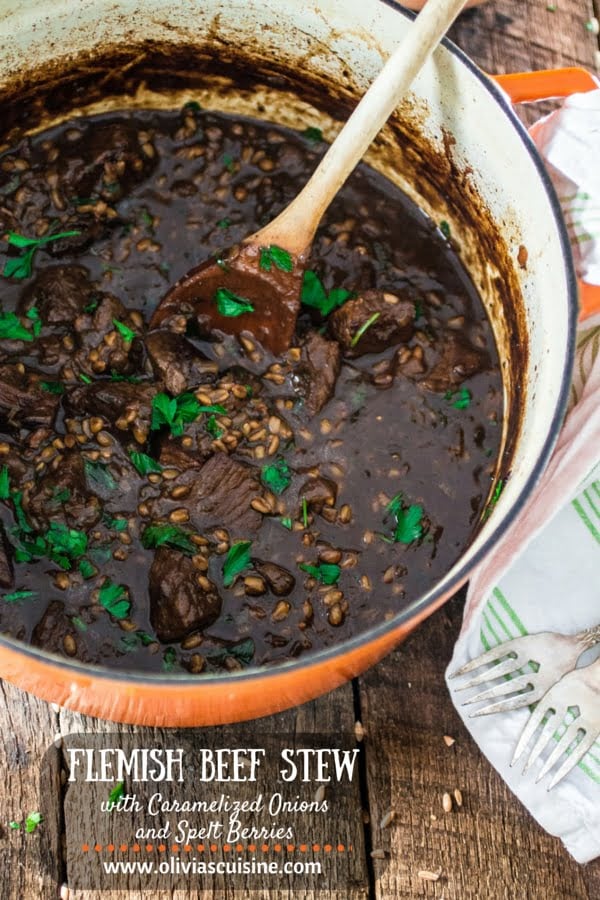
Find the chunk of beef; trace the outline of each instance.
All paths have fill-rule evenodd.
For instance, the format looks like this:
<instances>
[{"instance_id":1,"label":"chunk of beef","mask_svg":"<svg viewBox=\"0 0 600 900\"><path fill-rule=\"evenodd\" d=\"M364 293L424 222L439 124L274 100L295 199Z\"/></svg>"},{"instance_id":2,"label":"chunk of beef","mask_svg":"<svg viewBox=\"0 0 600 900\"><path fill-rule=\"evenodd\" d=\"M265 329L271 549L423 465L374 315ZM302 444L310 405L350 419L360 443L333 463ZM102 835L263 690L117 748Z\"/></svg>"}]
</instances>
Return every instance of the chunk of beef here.
<instances>
[{"instance_id":1,"label":"chunk of beef","mask_svg":"<svg viewBox=\"0 0 600 900\"><path fill-rule=\"evenodd\" d=\"M63 455L57 468L50 471L34 483L34 487L24 490L23 505L29 520L36 530L42 531L52 521L61 520L69 527L85 531L97 523L101 516L101 504L97 496L92 493L87 484L83 457L76 449Z\"/></svg>"},{"instance_id":2,"label":"chunk of beef","mask_svg":"<svg viewBox=\"0 0 600 900\"><path fill-rule=\"evenodd\" d=\"M218 366L216 362L210 360L198 351L194 347L186 338L173 332L159 330L150 333L146 339L146 346L156 377L163 380L167 390L176 395L211 380L218 371Z\"/></svg>"},{"instance_id":3,"label":"chunk of beef","mask_svg":"<svg viewBox=\"0 0 600 900\"><path fill-rule=\"evenodd\" d=\"M190 467L199 467L211 455L212 451L210 450L204 454L198 454L187 452L182 446L180 442L181 438L174 438L170 435L165 435L161 437L158 459L163 468L177 468L183 471Z\"/></svg>"},{"instance_id":4,"label":"chunk of beef","mask_svg":"<svg viewBox=\"0 0 600 900\"><path fill-rule=\"evenodd\" d=\"M296 371L300 386L304 393L304 400L307 411L313 415L321 410L333 394L340 369L340 349L337 342L328 340L316 332L312 332L302 348L301 360Z\"/></svg>"},{"instance_id":5,"label":"chunk of beef","mask_svg":"<svg viewBox=\"0 0 600 900\"><path fill-rule=\"evenodd\" d=\"M277 596L287 596L293 591L296 581L293 575L286 569L272 562L265 562L258 560L254 560L254 569L264 578L273 594Z\"/></svg>"},{"instance_id":6,"label":"chunk of beef","mask_svg":"<svg viewBox=\"0 0 600 900\"><path fill-rule=\"evenodd\" d=\"M191 523L199 532L221 526L227 528L232 535L245 536L258 530L261 523L261 514L252 508L251 502L262 495L262 490L258 477L250 466L232 459L227 454L218 452L200 467L185 472L169 483L174 488L186 485L190 489L186 496L173 501L165 496L147 503L154 518L167 516L172 509L183 506L189 511Z\"/></svg>"},{"instance_id":7,"label":"chunk of beef","mask_svg":"<svg viewBox=\"0 0 600 900\"><path fill-rule=\"evenodd\" d=\"M440 393L458 385L473 375L489 367L489 358L485 352L476 348L463 336L453 333L449 333L444 337L440 352L440 356L425 378L419 382L430 391Z\"/></svg>"},{"instance_id":8,"label":"chunk of beef","mask_svg":"<svg viewBox=\"0 0 600 900\"><path fill-rule=\"evenodd\" d=\"M89 375L116 372L120 374L128 374L138 370L143 360L143 347L140 341L135 338L131 341L127 340L118 329L114 322L120 322L133 332L139 332L139 324L119 299L110 294L100 294L95 298L98 302L94 309L79 315L74 321L74 329L77 334L78 349L73 358L73 367L77 373L83 372Z\"/></svg>"},{"instance_id":9,"label":"chunk of beef","mask_svg":"<svg viewBox=\"0 0 600 900\"><path fill-rule=\"evenodd\" d=\"M60 183L64 193L71 197L76 196L85 198L97 195L112 205L127 193L128 187L144 179L155 166L157 157L149 142L141 142L138 130L133 123L119 122L109 122L95 125L82 132L81 138L70 143L67 152L61 154L59 165Z\"/></svg>"},{"instance_id":10,"label":"chunk of beef","mask_svg":"<svg viewBox=\"0 0 600 900\"><path fill-rule=\"evenodd\" d=\"M321 511L325 505L330 506L334 506L337 498L337 487L334 482L326 478L320 476L308 480L300 487L298 497L306 499L308 507L313 509L317 512Z\"/></svg>"},{"instance_id":11,"label":"chunk of beef","mask_svg":"<svg viewBox=\"0 0 600 900\"><path fill-rule=\"evenodd\" d=\"M12 551L6 536L3 524L0 521L0 587L4 588L8 588L12 587L14 581L14 577L12 559Z\"/></svg>"},{"instance_id":12,"label":"chunk of beef","mask_svg":"<svg viewBox=\"0 0 600 900\"><path fill-rule=\"evenodd\" d=\"M16 427L23 426L52 425L60 401L60 397L41 388L39 383L45 378L41 374L27 368L21 364L14 365L6 364L0 366L0 421Z\"/></svg>"},{"instance_id":13,"label":"chunk of beef","mask_svg":"<svg viewBox=\"0 0 600 900\"><path fill-rule=\"evenodd\" d=\"M32 645L46 650L44 651L64 654L63 639L67 632L73 632L72 626L66 615L65 604L58 600L54 600L49 603L42 617L33 630L31 641Z\"/></svg>"},{"instance_id":14,"label":"chunk of beef","mask_svg":"<svg viewBox=\"0 0 600 900\"><path fill-rule=\"evenodd\" d=\"M23 316L33 305L37 308L44 324L53 325L72 325L76 317L84 312L84 309L96 292L90 280L88 271L85 267L77 265L57 265L41 269L33 281L24 291L19 302L19 311Z\"/></svg>"},{"instance_id":15,"label":"chunk of beef","mask_svg":"<svg viewBox=\"0 0 600 900\"><path fill-rule=\"evenodd\" d=\"M165 642L180 641L190 632L212 624L219 617L222 602L216 588L212 583L208 590L200 586L198 579L198 571L190 559L180 552L160 546L156 551L149 575L150 620L159 640Z\"/></svg>"},{"instance_id":16,"label":"chunk of beef","mask_svg":"<svg viewBox=\"0 0 600 900\"><path fill-rule=\"evenodd\" d=\"M356 357L369 353L377 353L392 345L410 340L414 331L415 308L413 303L390 293L373 290L364 292L360 297L348 300L330 316L329 325L332 334L341 346L346 357ZM356 339L357 333L371 320L372 320L360 338Z\"/></svg>"},{"instance_id":17,"label":"chunk of beef","mask_svg":"<svg viewBox=\"0 0 600 900\"><path fill-rule=\"evenodd\" d=\"M157 392L159 386L151 384L135 384L123 382L100 381L70 390L66 396L65 403L67 409L77 414L101 416L120 433L131 430L139 443L143 443L149 432L152 398Z\"/></svg>"}]
</instances>

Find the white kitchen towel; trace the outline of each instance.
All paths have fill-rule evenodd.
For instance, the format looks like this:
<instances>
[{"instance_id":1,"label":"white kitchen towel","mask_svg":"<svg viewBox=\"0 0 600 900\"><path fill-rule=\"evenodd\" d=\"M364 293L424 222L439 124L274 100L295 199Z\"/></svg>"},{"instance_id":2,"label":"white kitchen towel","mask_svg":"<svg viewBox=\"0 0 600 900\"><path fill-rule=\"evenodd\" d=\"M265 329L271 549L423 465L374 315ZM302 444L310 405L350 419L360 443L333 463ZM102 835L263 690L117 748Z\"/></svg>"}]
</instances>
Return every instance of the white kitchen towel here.
<instances>
[{"instance_id":1,"label":"white kitchen towel","mask_svg":"<svg viewBox=\"0 0 600 900\"><path fill-rule=\"evenodd\" d=\"M539 759L523 777L521 760L513 769L509 766L518 738L530 715L528 707L511 713L469 718L475 707L461 705L470 692L456 692L460 679L448 680L448 674L492 646L523 634L549 630L574 632L600 623L600 316L580 326L570 408L553 456L529 502L490 558L480 566L470 581L462 628L447 674L447 683L458 712L481 749L531 814L549 833L560 837L577 862L585 863L600 855L600 740L596 743L575 769L549 793L550 776L534 784L544 759ZM547 163L569 225L578 275L593 284L600 281L600 93L596 91L568 99L561 109L533 127L532 134Z\"/></svg>"}]
</instances>

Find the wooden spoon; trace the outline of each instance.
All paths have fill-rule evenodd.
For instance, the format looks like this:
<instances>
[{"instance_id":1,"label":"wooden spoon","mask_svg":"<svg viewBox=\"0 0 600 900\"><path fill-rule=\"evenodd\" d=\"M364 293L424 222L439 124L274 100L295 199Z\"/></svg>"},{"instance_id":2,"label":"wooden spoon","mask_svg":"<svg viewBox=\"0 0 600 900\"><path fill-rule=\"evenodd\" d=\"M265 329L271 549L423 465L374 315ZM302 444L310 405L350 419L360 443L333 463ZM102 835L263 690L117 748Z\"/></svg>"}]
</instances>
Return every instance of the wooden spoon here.
<instances>
[{"instance_id":1,"label":"wooden spoon","mask_svg":"<svg viewBox=\"0 0 600 900\"><path fill-rule=\"evenodd\" d=\"M192 269L169 290L153 314L150 325L154 328L194 315L203 333L215 329L234 335L249 331L265 347L277 355L289 348L298 315L304 268L315 232L325 211L340 188L361 158L467 0L429 0L409 29L407 36L389 59L356 108L301 192L272 222L234 247ZM284 250L284 254L269 252L269 248Z\"/></svg>"}]
</instances>

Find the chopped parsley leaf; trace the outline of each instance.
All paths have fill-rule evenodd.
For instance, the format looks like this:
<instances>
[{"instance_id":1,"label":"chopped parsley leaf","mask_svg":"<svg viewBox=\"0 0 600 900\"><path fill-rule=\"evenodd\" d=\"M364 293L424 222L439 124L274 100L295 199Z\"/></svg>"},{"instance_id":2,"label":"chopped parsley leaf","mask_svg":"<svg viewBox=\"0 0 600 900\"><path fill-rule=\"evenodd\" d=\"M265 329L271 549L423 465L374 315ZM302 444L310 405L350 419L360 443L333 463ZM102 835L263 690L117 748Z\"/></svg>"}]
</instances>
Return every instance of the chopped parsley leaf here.
<instances>
[{"instance_id":1,"label":"chopped parsley leaf","mask_svg":"<svg viewBox=\"0 0 600 900\"><path fill-rule=\"evenodd\" d=\"M10 478L8 468L5 464L0 470L0 500L5 500L9 498L10 494Z\"/></svg>"},{"instance_id":2,"label":"chopped parsley leaf","mask_svg":"<svg viewBox=\"0 0 600 900\"><path fill-rule=\"evenodd\" d=\"M211 414L206 422L206 429L209 434L214 438L212 439L218 440L222 436L224 432L222 428L218 424L215 415Z\"/></svg>"},{"instance_id":3,"label":"chopped parsley leaf","mask_svg":"<svg viewBox=\"0 0 600 900\"><path fill-rule=\"evenodd\" d=\"M136 332L123 323L118 320L113 318L112 321L115 327L126 343L131 343L136 336Z\"/></svg>"},{"instance_id":4,"label":"chopped parsley leaf","mask_svg":"<svg viewBox=\"0 0 600 900\"><path fill-rule=\"evenodd\" d=\"M179 395L175 398L171 398L165 393L156 394L152 399L151 430L157 430L164 426L169 427L173 436L182 436L185 424L195 421L201 413L226 415L226 409L219 404L201 405L193 393L187 392Z\"/></svg>"},{"instance_id":5,"label":"chopped parsley leaf","mask_svg":"<svg viewBox=\"0 0 600 900\"><path fill-rule=\"evenodd\" d=\"M29 342L33 342L35 334L33 330L30 330L23 325L19 317L13 312L6 312L0 311L0 340L19 340Z\"/></svg>"},{"instance_id":6,"label":"chopped parsley leaf","mask_svg":"<svg viewBox=\"0 0 600 900\"><path fill-rule=\"evenodd\" d=\"M462 388L456 391L447 390L443 398L450 403L451 403L452 407L458 410L463 410L469 408L472 398L472 394L467 388Z\"/></svg>"},{"instance_id":7,"label":"chopped parsley leaf","mask_svg":"<svg viewBox=\"0 0 600 900\"><path fill-rule=\"evenodd\" d=\"M305 564L300 564L299 568L306 572L323 584L328 585L333 585L337 583L341 573L341 569L339 565L335 564L322 563L316 566Z\"/></svg>"},{"instance_id":8,"label":"chopped parsley leaf","mask_svg":"<svg viewBox=\"0 0 600 900\"><path fill-rule=\"evenodd\" d=\"M449 240L451 235L451 231L449 223L445 220L441 220L439 224L439 229L446 240Z\"/></svg>"},{"instance_id":9,"label":"chopped parsley leaf","mask_svg":"<svg viewBox=\"0 0 600 900\"><path fill-rule=\"evenodd\" d=\"M188 554L194 554L197 549L195 545L191 540L189 533L178 526L170 524L151 524L146 527L142 535L142 544L146 549L150 549L165 545L181 551Z\"/></svg>"},{"instance_id":10,"label":"chopped parsley leaf","mask_svg":"<svg viewBox=\"0 0 600 900\"><path fill-rule=\"evenodd\" d=\"M108 466L100 462L88 459L84 459L84 469L86 477L90 484L91 490L104 489L113 490L116 486L116 482Z\"/></svg>"},{"instance_id":11,"label":"chopped parsley leaf","mask_svg":"<svg viewBox=\"0 0 600 900\"><path fill-rule=\"evenodd\" d=\"M79 630L82 632L87 632L88 628L87 624L79 617L75 616L72 616L71 619L72 624Z\"/></svg>"},{"instance_id":12,"label":"chopped parsley leaf","mask_svg":"<svg viewBox=\"0 0 600 900\"><path fill-rule=\"evenodd\" d=\"M128 592L126 587L122 585L113 583L110 579L106 579L99 592L99 602L107 611L111 615L117 619L123 619L127 617L131 607L131 603L128 596Z\"/></svg>"},{"instance_id":13,"label":"chopped parsley leaf","mask_svg":"<svg viewBox=\"0 0 600 900\"><path fill-rule=\"evenodd\" d=\"M218 288L215 294L215 301L217 305L218 312L225 317L237 317L243 314L254 312L254 307L248 300L235 294L226 288Z\"/></svg>"},{"instance_id":14,"label":"chopped parsley leaf","mask_svg":"<svg viewBox=\"0 0 600 900\"><path fill-rule=\"evenodd\" d=\"M61 523L52 521L45 535L47 550L45 555L64 569L71 569L73 561L77 560L87 552L88 538L85 532L69 528Z\"/></svg>"},{"instance_id":15,"label":"chopped parsley leaf","mask_svg":"<svg viewBox=\"0 0 600 900\"><path fill-rule=\"evenodd\" d=\"M485 522L495 507L501 495L505 485L504 479L498 479L495 485L495 487L490 500L485 509L482 520Z\"/></svg>"},{"instance_id":16,"label":"chopped parsley leaf","mask_svg":"<svg viewBox=\"0 0 600 900\"><path fill-rule=\"evenodd\" d=\"M293 260L291 254L286 250L275 245L270 245L268 248L262 247L260 252L259 267L265 271L271 271L273 264L282 271L289 273L293 271Z\"/></svg>"},{"instance_id":17,"label":"chopped parsley leaf","mask_svg":"<svg viewBox=\"0 0 600 900\"><path fill-rule=\"evenodd\" d=\"M168 647L165 651L163 658L163 671L172 671L174 668L177 661L177 655L174 647Z\"/></svg>"},{"instance_id":18,"label":"chopped parsley leaf","mask_svg":"<svg viewBox=\"0 0 600 900\"><path fill-rule=\"evenodd\" d=\"M354 335L351 340L351 347L355 347L361 338L368 329L377 321L381 314L381 312L375 312L360 326Z\"/></svg>"},{"instance_id":19,"label":"chopped parsley leaf","mask_svg":"<svg viewBox=\"0 0 600 900\"><path fill-rule=\"evenodd\" d=\"M92 380L88 375L84 373L80 373L79 377L82 382L86 384L91 384Z\"/></svg>"},{"instance_id":20,"label":"chopped parsley leaf","mask_svg":"<svg viewBox=\"0 0 600 900\"><path fill-rule=\"evenodd\" d=\"M291 517L285 517L280 519L281 524L288 530L292 530L293 526L292 520Z\"/></svg>"},{"instance_id":21,"label":"chopped parsley leaf","mask_svg":"<svg viewBox=\"0 0 600 900\"><path fill-rule=\"evenodd\" d=\"M8 244L26 251L16 258L7 258L2 272L3 276L9 278L24 279L31 276L34 255L39 248L59 239L79 235L80 231L74 230L45 236L38 239L29 238L14 232L8 232Z\"/></svg>"},{"instance_id":22,"label":"chopped parsley leaf","mask_svg":"<svg viewBox=\"0 0 600 900\"><path fill-rule=\"evenodd\" d=\"M58 382L40 381L40 386L43 391L56 395L60 395L64 393L64 386Z\"/></svg>"},{"instance_id":23,"label":"chopped parsley leaf","mask_svg":"<svg viewBox=\"0 0 600 900\"><path fill-rule=\"evenodd\" d=\"M302 500L302 515L303 525L305 529L308 528L308 505L305 496Z\"/></svg>"},{"instance_id":24,"label":"chopped parsley leaf","mask_svg":"<svg viewBox=\"0 0 600 900\"><path fill-rule=\"evenodd\" d=\"M161 464L145 453L137 451L130 451L129 455L132 463L140 475L144 476L150 473L161 473L163 469Z\"/></svg>"},{"instance_id":25,"label":"chopped parsley leaf","mask_svg":"<svg viewBox=\"0 0 600 900\"><path fill-rule=\"evenodd\" d=\"M334 288L328 294L318 275L313 270L306 270L304 273L301 294L301 301L304 305L315 309L319 311L323 317L328 316L333 310L342 305L348 299L352 296L351 292L343 288Z\"/></svg>"},{"instance_id":26,"label":"chopped parsley leaf","mask_svg":"<svg viewBox=\"0 0 600 900\"><path fill-rule=\"evenodd\" d=\"M302 132L302 136L306 138L309 142L314 144L319 143L323 141L323 135L321 129L313 126L309 126Z\"/></svg>"},{"instance_id":27,"label":"chopped parsley leaf","mask_svg":"<svg viewBox=\"0 0 600 900\"><path fill-rule=\"evenodd\" d=\"M13 820L12 819L9 823L9 828L13 830L19 830L21 826L20 823L17 822Z\"/></svg>"},{"instance_id":28,"label":"chopped parsley leaf","mask_svg":"<svg viewBox=\"0 0 600 900\"><path fill-rule=\"evenodd\" d=\"M414 504L407 507L403 504L402 493L398 493L386 506L386 511L392 514L396 520L396 526L393 537L394 542L398 542L408 544L422 536L423 532L422 522L423 510L421 506Z\"/></svg>"},{"instance_id":29,"label":"chopped parsley leaf","mask_svg":"<svg viewBox=\"0 0 600 900\"><path fill-rule=\"evenodd\" d=\"M253 542L241 540L234 543L230 548L226 556L223 566L223 582L226 587L231 586L238 574L251 565L251 558L250 549Z\"/></svg>"},{"instance_id":30,"label":"chopped parsley leaf","mask_svg":"<svg viewBox=\"0 0 600 900\"><path fill-rule=\"evenodd\" d=\"M97 574L97 570L98 571L94 565L86 559L82 559L79 563L78 567L81 574L83 578L87 580Z\"/></svg>"},{"instance_id":31,"label":"chopped parsley leaf","mask_svg":"<svg viewBox=\"0 0 600 900\"><path fill-rule=\"evenodd\" d=\"M25 822L25 829L26 833L30 833L34 832L43 820L42 814L36 811L31 813L26 817Z\"/></svg>"},{"instance_id":32,"label":"chopped parsley leaf","mask_svg":"<svg viewBox=\"0 0 600 900\"><path fill-rule=\"evenodd\" d=\"M225 217L217 222L217 227L221 229L225 229L230 227L231 225L231 221L229 217Z\"/></svg>"},{"instance_id":33,"label":"chopped parsley leaf","mask_svg":"<svg viewBox=\"0 0 600 900\"><path fill-rule=\"evenodd\" d=\"M4 594L2 598L5 601L10 603L15 602L35 596L37 596L37 592L30 590L19 590L8 594Z\"/></svg>"},{"instance_id":34,"label":"chopped parsley leaf","mask_svg":"<svg viewBox=\"0 0 600 900\"><path fill-rule=\"evenodd\" d=\"M224 153L222 157L222 161L224 166L229 173L234 173L236 169L235 164L234 158L228 153Z\"/></svg>"},{"instance_id":35,"label":"chopped parsley leaf","mask_svg":"<svg viewBox=\"0 0 600 900\"><path fill-rule=\"evenodd\" d=\"M266 486L277 495L282 494L289 486L291 482L291 476L287 462L281 458L274 463L263 466L261 472L261 479L264 485Z\"/></svg>"},{"instance_id":36,"label":"chopped parsley leaf","mask_svg":"<svg viewBox=\"0 0 600 900\"><path fill-rule=\"evenodd\" d=\"M124 797L124 782L119 782L110 791L108 800L107 811L112 811L113 807L117 805L120 800Z\"/></svg>"}]
</instances>

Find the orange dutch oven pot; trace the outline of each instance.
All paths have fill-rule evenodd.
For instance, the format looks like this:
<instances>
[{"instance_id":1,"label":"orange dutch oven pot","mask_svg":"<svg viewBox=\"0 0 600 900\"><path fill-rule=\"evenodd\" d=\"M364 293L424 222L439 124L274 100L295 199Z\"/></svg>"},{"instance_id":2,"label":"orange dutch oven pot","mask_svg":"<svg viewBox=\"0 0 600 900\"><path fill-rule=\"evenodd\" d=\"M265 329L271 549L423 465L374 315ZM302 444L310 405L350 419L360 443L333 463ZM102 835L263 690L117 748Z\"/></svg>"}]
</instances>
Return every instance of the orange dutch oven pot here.
<instances>
[{"instance_id":1,"label":"orange dutch oven pot","mask_svg":"<svg viewBox=\"0 0 600 900\"><path fill-rule=\"evenodd\" d=\"M82 713L116 721L159 726L212 725L261 717L309 700L335 688L377 662L452 595L508 529L540 477L558 434L567 402L580 298L586 312L600 308L599 289L584 285L578 293L566 230L550 180L530 139L513 112L509 98L518 101L590 90L597 85L582 69L489 78L447 40L416 80L409 97L384 131L380 147L367 157L436 220L448 219L465 264L487 307L502 361L505 389L504 449L498 470L511 475L493 512L448 574L393 618L335 646L280 665L220 675L138 674L85 665L0 636L0 676L39 696ZM323 0L316 12L297 0L199 0L183 4L165 0L63 0L23 0L0 21L0 90L6 90L18 79L30 83L45 73L74 72L80 59L100 58L107 46L134 57L151 46L172 47L195 46L206 57L218 58L222 72L230 58L247 55L248 65L280 74L279 82L266 88L265 108L286 108L288 124L294 108L294 72L302 72L303 85L339 85L346 102L358 97L411 25L411 15L384 0L362 0L361 4ZM319 105L318 92L311 91L311 120L331 134L336 126ZM426 172L410 146L429 147ZM438 179L452 170L456 190L447 180L445 193ZM244 96L236 93L236 107L243 113ZM527 267L522 267L522 247L527 248Z\"/></svg>"}]
</instances>

